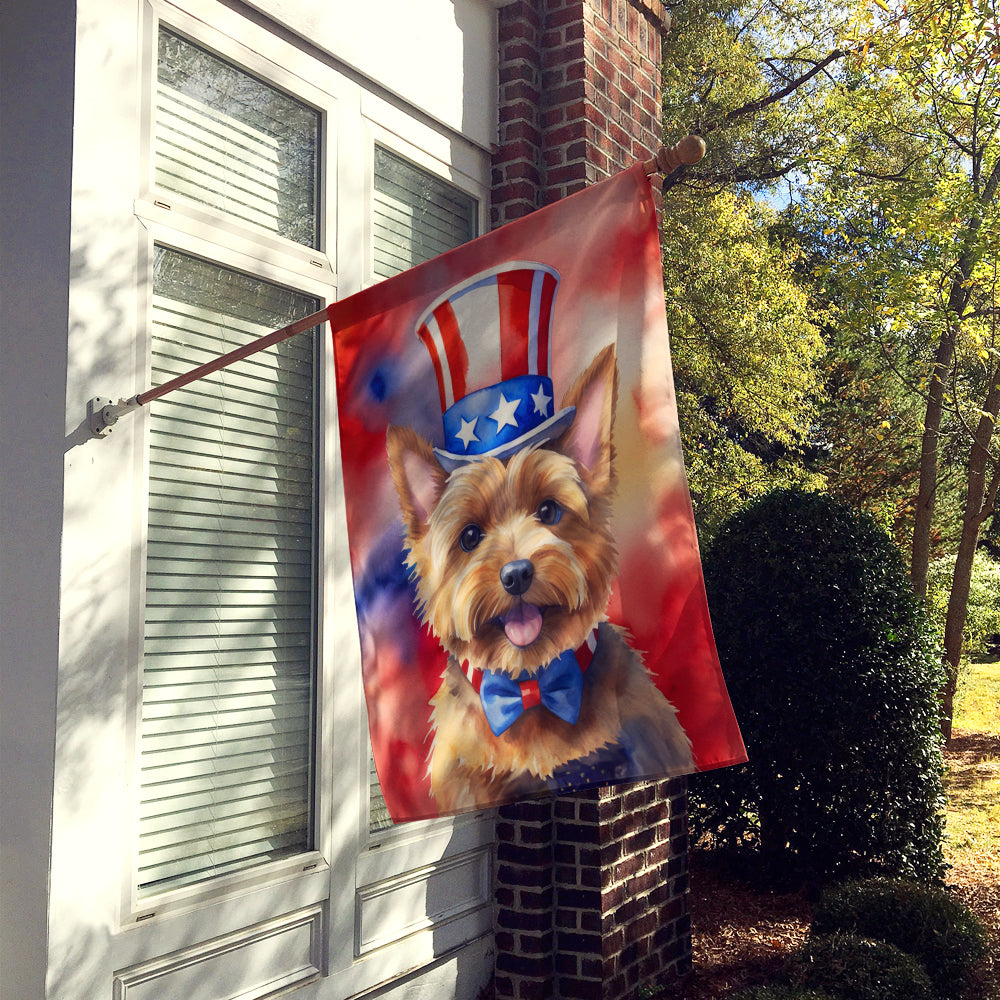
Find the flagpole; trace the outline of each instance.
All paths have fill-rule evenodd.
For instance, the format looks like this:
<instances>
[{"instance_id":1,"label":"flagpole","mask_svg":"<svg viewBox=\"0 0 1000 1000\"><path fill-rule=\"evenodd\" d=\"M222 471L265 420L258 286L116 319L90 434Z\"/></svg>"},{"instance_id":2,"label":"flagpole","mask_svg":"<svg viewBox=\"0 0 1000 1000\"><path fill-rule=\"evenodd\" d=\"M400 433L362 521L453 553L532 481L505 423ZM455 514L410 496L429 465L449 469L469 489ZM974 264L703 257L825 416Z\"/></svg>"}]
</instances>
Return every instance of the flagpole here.
<instances>
[{"instance_id":1,"label":"flagpole","mask_svg":"<svg viewBox=\"0 0 1000 1000\"><path fill-rule=\"evenodd\" d=\"M324 308L172 379L158 386L143 391L127 399L112 400L104 397L94 397L87 402L88 424L94 437L105 437L121 416L190 383L287 339L312 328L326 320L328 313ZM671 147L661 146L654 157L643 162L643 169L647 176L657 173L667 175L684 165L692 165L700 161L705 154L706 144L701 137L689 134Z\"/></svg>"},{"instance_id":2,"label":"flagpole","mask_svg":"<svg viewBox=\"0 0 1000 1000\"><path fill-rule=\"evenodd\" d=\"M234 363L308 330L325 321L328 315L328 309L324 308L203 364L160 385L141 392L128 399L120 399L117 403L96 396L88 402L88 419L92 433L100 437L105 436L119 417L192 382L222 369Z\"/></svg>"}]
</instances>

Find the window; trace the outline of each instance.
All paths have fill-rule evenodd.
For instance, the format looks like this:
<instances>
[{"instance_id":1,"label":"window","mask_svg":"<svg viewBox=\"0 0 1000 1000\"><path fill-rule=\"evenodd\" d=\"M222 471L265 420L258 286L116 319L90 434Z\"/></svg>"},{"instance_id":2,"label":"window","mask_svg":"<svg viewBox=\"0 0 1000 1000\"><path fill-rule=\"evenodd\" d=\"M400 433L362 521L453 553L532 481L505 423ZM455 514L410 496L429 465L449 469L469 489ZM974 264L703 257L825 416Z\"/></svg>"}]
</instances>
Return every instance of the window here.
<instances>
[{"instance_id":1,"label":"window","mask_svg":"<svg viewBox=\"0 0 1000 1000\"><path fill-rule=\"evenodd\" d=\"M48 977L59 994L104 992L117 998L275 996L298 988L320 1000L384 993L443 995L484 976L490 952L492 816L470 816L369 833L368 744L339 455L334 360L328 323L123 416L103 442L90 441L82 412L66 440L64 516L60 544L56 786L51 818ZM481 225L490 177L491 100L469 100L491 94L494 15L477 0L421 14L432 37L451 37L450 57L413 93L389 85L421 71L421 56L400 24L385 22L376 47L365 43L377 16L340 17L323 3L130 0L90 6L74 53L62 52L63 70L76 69L70 277L63 362L69 418L95 396L126 397L370 285L374 275L374 153L474 205ZM395 204L417 214L404 224L423 238L430 226L418 196L401 196ZM431 252L408 246L411 262Z\"/></svg>"},{"instance_id":2,"label":"window","mask_svg":"<svg viewBox=\"0 0 1000 1000\"><path fill-rule=\"evenodd\" d=\"M159 33L154 145L155 183L160 188L222 211L233 218L310 247L318 246L319 113L298 101L161 26Z\"/></svg>"},{"instance_id":3,"label":"window","mask_svg":"<svg viewBox=\"0 0 1000 1000\"><path fill-rule=\"evenodd\" d=\"M373 234L374 272L380 278L390 277L470 240L477 235L477 203L468 194L410 163L381 146L376 144L374 166L374 220Z\"/></svg>"},{"instance_id":4,"label":"window","mask_svg":"<svg viewBox=\"0 0 1000 1000\"><path fill-rule=\"evenodd\" d=\"M169 394L150 413L150 459L142 716L139 894L186 884L311 848L312 728L314 692L314 337L306 333ZM154 266L152 377L156 385L317 309L314 299L158 246Z\"/></svg>"},{"instance_id":5,"label":"window","mask_svg":"<svg viewBox=\"0 0 1000 1000\"><path fill-rule=\"evenodd\" d=\"M141 722L137 886L139 899L313 849L313 755L316 693L317 343L315 332L300 335L177 390L155 403L149 415L149 477ZM175 193L216 213L222 221L315 247L319 227L319 112L161 26L159 36L153 157L157 190ZM153 258L151 384L156 385L319 309L316 297L167 246L156 245Z\"/></svg>"},{"instance_id":6,"label":"window","mask_svg":"<svg viewBox=\"0 0 1000 1000\"><path fill-rule=\"evenodd\" d=\"M263 983L323 979L323 997L354 996L474 941L481 950L491 926L490 881L492 819L484 815L391 828L370 763L340 475L332 342L325 323L155 400L136 415L137 455L145 491L132 552L141 592L133 598L132 639L138 665L129 721L135 736L129 810L131 849L115 946L121 982L186 983L202 960ZM145 167L135 209L141 225L144 318L139 388L156 385L477 235L490 169L486 153L385 99L310 48L252 22L228 4L156 0L148 7ZM228 941L219 954L206 943Z\"/></svg>"}]
</instances>

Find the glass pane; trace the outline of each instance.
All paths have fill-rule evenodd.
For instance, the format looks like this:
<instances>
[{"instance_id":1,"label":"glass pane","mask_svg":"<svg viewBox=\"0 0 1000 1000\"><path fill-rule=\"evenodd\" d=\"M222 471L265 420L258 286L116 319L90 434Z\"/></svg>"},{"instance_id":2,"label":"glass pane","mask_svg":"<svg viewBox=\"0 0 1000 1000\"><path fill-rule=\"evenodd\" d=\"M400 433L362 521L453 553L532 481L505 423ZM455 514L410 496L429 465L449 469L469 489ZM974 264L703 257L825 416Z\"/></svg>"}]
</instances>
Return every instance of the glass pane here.
<instances>
[{"instance_id":1,"label":"glass pane","mask_svg":"<svg viewBox=\"0 0 1000 1000\"><path fill-rule=\"evenodd\" d=\"M381 147L376 146L373 218L374 241L374 272L381 278L387 278L473 239L478 233L477 201L466 193ZM374 766L370 758L369 830L374 833L392 825Z\"/></svg>"},{"instance_id":2,"label":"glass pane","mask_svg":"<svg viewBox=\"0 0 1000 1000\"><path fill-rule=\"evenodd\" d=\"M315 337L311 330L173 392L150 405L150 466L140 769L139 889L144 896L311 849L314 693L315 427ZM314 298L165 248L157 248L154 266L152 380L155 385L318 309Z\"/></svg>"},{"instance_id":3,"label":"glass pane","mask_svg":"<svg viewBox=\"0 0 1000 1000\"><path fill-rule=\"evenodd\" d=\"M162 190L175 192L246 222L306 246L318 246L318 190L320 113L259 79L196 46L165 28L160 28L159 39L154 155L156 185Z\"/></svg>"},{"instance_id":4,"label":"glass pane","mask_svg":"<svg viewBox=\"0 0 1000 1000\"><path fill-rule=\"evenodd\" d=\"M428 260L477 236L477 202L471 196L383 148L375 146L374 269L377 277L386 278Z\"/></svg>"}]
</instances>

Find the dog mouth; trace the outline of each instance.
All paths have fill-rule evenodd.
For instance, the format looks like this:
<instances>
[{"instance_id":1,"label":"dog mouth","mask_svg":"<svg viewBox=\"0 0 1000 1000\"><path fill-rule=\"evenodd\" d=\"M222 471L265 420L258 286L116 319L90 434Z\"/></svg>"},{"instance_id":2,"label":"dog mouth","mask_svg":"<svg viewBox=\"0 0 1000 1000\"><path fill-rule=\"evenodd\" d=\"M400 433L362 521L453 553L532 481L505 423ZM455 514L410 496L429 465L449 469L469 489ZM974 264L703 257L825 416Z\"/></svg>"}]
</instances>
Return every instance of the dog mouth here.
<instances>
[{"instance_id":1,"label":"dog mouth","mask_svg":"<svg viewBox=\"0 0 1000 1000\"><path fill-rule=\"evenodd\" d=\"M498 625L502 626L507 639L515 646L522 648L529 646L534 643L541 633L543 621L543 609L537 606L520 600L510 611L494 620Z\"/></svg>"}]
</instances>

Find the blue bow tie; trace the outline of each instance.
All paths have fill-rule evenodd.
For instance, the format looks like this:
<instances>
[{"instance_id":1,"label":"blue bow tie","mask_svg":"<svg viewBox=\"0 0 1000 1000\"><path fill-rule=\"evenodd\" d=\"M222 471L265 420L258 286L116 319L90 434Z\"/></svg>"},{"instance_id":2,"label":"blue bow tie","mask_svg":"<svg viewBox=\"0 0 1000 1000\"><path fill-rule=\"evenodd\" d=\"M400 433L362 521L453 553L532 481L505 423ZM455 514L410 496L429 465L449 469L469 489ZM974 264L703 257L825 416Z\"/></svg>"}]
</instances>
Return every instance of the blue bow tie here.
<instances>
[{"instance_id":1,"label":"blue bow tie","mask_svg":"<svg viewBox=\"0 0 1000 1000\"><path fill-rule=\"evenodd\" d=\"M506 674L487 670L483 671L479 691L484 713L494 735L499 736L511 726L526 708L541 704L558 717L571 724L575 724L580 714L583 683L582 674L589 662L589 650L583 645L580 652L587 651L582 666L574 650L567 650L532 677L525 671L515 679Z\"/></svg>"}]
</instances>

